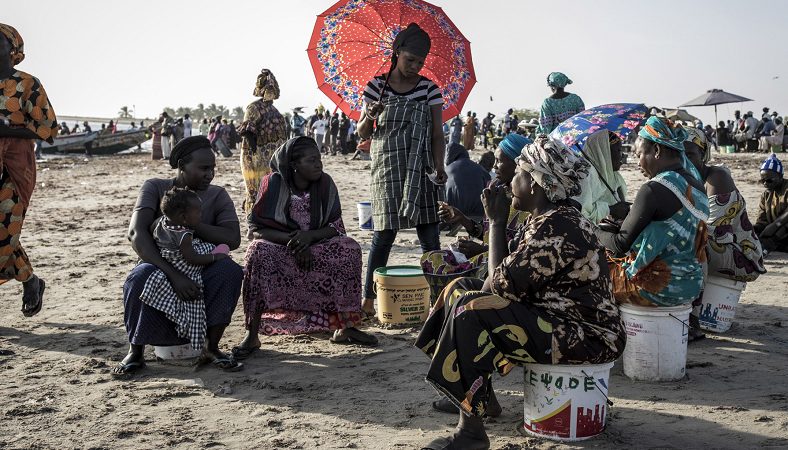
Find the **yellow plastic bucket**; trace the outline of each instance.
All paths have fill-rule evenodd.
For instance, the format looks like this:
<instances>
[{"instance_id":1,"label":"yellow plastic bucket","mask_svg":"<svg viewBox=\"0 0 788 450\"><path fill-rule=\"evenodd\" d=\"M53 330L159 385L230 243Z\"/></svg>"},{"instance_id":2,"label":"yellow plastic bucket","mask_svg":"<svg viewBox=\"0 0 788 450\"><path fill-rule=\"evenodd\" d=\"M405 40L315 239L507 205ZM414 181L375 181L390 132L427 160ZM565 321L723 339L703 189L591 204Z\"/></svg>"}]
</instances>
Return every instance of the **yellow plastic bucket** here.
<instances>
[{"instance_id":1,"label":"yellow plastic bucket","mask_svg":"<svg viewBox=\"0 0 788 450\"><path fill-rule=\"evenodd\" d=\"M430 303L430 287L419 266L391 266L380 268L375 270L373 278L377 295L378 309L378 318L381 323L394 324L418 324L426 320L429 313Z\"/></svg>"}]
</instances>

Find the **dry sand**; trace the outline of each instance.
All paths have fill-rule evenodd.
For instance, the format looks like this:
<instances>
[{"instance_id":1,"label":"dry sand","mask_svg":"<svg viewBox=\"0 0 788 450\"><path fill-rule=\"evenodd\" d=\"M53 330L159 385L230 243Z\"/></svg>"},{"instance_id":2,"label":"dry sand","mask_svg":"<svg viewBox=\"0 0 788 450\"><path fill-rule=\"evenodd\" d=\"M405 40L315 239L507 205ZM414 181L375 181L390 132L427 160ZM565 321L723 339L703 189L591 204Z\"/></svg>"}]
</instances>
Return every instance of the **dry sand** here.
<instances>
[{"instance_id":1,"label":"dry sand","mask_svg":"<svg viewBox=\"0 0 788 450\"><path fill-rule=\"evenodd\" d=\"M116 381L109 375L110 367L127 353L120 289L136 258L124 235L139 186L147 178L172 176L168 167L145 154L97 158L87 161L80 158L49 160L39 165L39 181L24 230L24 241L38 274L49 282L43 312L29 320L20 315L21 284L9 283L0 287L0 348L14 351L16 355L0 357L0 448L264 448L415 448L452 430L456 417L431 411L428 404L438 396L423 380L428 359L412 346L417 330L372 330L381 340L380 348L372 349L332 345L325 335L265 338L262 351L247 361L245 370L231 375L209 368L199 370L154 362L151 348L147 350L148 369L130 380ZM610 383L613 406L607 431L594 440L568 445L518 435L515 429L522 419L522 370L494 382L505 413L486 424L495 449L548 448L788 448L788 390L785 379L788 362L788 303L788 254L775 254L768 259L769 273L747 286L732 330L689 346L687 378L675 383L630 382L616 366ZM337 180L345 208L344 217L351 234L368 252L371 234L357 230L355 203L368 198L368 163L335 157L326 160L326 170ZM754 220L760 186L756 183L758 156L721 157L732 169ZM240 207L242 183L236 158L219 161L215 183L226 188ZM390 263L416 263L419 257L413 231L399 234ZM242 308L238 308L222 344L227 350L243 336ZM634 193L643 180L632 161L623 169ZM246 242L232 256L241 262Z\"/></svg>"}]
</instances>

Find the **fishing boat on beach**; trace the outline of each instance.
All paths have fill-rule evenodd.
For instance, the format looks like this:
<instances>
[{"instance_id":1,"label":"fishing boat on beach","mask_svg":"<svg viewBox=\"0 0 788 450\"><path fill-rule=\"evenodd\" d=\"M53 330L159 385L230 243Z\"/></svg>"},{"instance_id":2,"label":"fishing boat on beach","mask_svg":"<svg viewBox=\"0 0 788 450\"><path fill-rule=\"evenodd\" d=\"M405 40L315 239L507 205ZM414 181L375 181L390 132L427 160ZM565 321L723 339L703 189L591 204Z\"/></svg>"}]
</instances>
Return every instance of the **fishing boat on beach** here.
<instances>
[{"instance_id":1,"label":"fishing boat on beach","mask_svg":"<svg viewBox=\"0 0 788 450\"><path fill-rule=\"evenodd\" d=\"M89 153L93 155L106 155L113 154L136 147L151 138L145 129L136 129L111 133L106 133L94 132L86 134L64 136L56 138L54 144L50 145L46 144L42 146L42 153L85 153L85 148L89 146ZM74 136L86 136L90 134L90 139L81 141L76 140L66 145L64 141ZM61 139L63 143L61 146Z\"/></svg>"},{"instance_id":2,"label":"fishing boat on beach","mask_svg":"<svg viewBox=\"0 0 788 450\"><path fill-rule=\"evenodd\" d=\"M59 136L55 138L53 143L51 144L45 141L41 145L42 152L47 153L64 153L73 150L77 151L81 150L84 151L85 146L90 144L97 139L99 132L91 132L89 133L82 133Z\"/></svg>"}]
</instances>

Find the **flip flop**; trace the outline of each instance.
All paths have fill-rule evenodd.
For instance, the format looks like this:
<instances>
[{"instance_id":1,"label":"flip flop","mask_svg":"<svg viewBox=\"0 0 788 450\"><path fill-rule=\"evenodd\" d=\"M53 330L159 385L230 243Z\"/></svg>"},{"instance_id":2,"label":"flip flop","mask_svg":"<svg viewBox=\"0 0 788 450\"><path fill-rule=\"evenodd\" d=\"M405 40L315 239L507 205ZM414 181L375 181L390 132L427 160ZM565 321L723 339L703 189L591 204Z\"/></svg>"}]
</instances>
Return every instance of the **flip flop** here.
<instances>
[{"instance_id":1,"label":"flip flop","mask_svg":"<svg viewBox=\"0 0 788 450\"><path fill-rule=\"evenodd\" d=\"M260 350L260 347L246 347L234 346L231 351L233 357L237 360L245 360L253 354Z\"/></svg>"},{"instance_id":2,"label":"flip flop","mask_svg":"<svg viewBox=\"0 0 788 450\"><path fill-rule=\"evenodd\" d=\"M338 339L336 332L329 340L331 343L343 345L348 345L352 344L371 347L376 347L378 344L378 340L375 336L363 332L355 328L346 328L344 336Z\"/></svg>"},{"instance_id":3,"label":"flip flop","mask_svg":"<svg viewBox=\"0 0 788 450\"><path fill-rule=\"evenodd\" d=\"M443 436L442 438L438 438L432 441L424 447L422 447L422 450L488 450L490 447L489 443L482 442L478 442L478 445L473 445L471 448L466 445L455 444L453 440Z\"/></svg>"},{"instance_id":4,"label":"flip flop","mask_svg":"<svg viewBox=\"0 0 788 450\"><path fill-rule=\"evenodd\" d=\"M117 364L115 368L111 372L112 376L119 377L133 374L142 369L146 367L145 361L131 361L133 362L125 363L121 362Z\"/></svg>"},{"instance_id":5,"label":"flip flop","mask_svg":"<svg viewBox=\"0 0 788 450\"><path fill-rule=\"evenodd\" d=\"M23 306L21 310L25 317L32 317L41 311L43 304L43 296L46 285L43 279L36 277L38 284L38 295L37 302L33 308L31 309L26 308L26 304L23 297Z\"/></svg>"}]
</instances>

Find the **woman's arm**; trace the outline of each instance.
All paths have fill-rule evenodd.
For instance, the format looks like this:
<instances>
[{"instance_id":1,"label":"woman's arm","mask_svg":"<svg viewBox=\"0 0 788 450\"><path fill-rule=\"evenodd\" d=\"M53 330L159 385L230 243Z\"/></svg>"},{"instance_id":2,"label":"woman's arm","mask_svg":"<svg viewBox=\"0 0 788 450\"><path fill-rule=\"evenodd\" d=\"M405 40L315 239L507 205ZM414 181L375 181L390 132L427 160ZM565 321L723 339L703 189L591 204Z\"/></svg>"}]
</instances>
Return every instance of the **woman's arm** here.
<instances>
[{"instance_id":1,"label":"woman's arm","mask_svg":"<svg viewBox=\"0 0 788 450\"><path fill-rule=\"evenodd\" d=\"M706 190L708 196L730 193L736 190L736 187L734 181L727 170L715 167L710 167L710 173L706 181Z\"/></svg>"},{"instance_id":2,"label":"woman's arm","mask_svg":"<svg viewBox=\"0 0 788 450\"><path fill-rule=\"evenodd\" d=\"M663 203L666 199L656 194L652 185L654 183L645 183L638 192L634 201L632 208L623 223L618 233L614 233L602 231L596 233L605 247L619 254L623 254L629 251L633 243L649 223L656 218L657 206L661 200ZM668 194L672 196L677 201L673 195L668 190Z\"/></svg>"},{"instance_id":3,"label":"woman's arm","mask_svg":"<svg viewBox=\"0 0 788 450\"><path fill-rule=\"evenodd\" d=\"M287 245L290 240L289 233L269 228L260 228L252 232L254 239L262 239L276 244L283 245Z\"/></svg>"},{"instance_id":4,"label":"woman's arm","mask_svg":"<svg viewBox=\"0 0 788 450\"><path fill-rule=\"evenodd\" d=\"M440 183L445 183L447 179L444 162L445 154L445 143L442 125L442 105L431 105L432 129L431 147L435 170L437 177L437 181Z\"/></svg>"},{"instance_id":5,"label":"woman's arm","mask_svg":"<svg viewBox=\"0 0 788 450\"><path fill-rule=\"evenodd\" d=\"M218 225L210 225L202 223L195 228L195 232L197 236L206 241L216 245L221 244L225 244L229 246L231 250L235 250L240 246L241 240L240 226L238 222L229 221Z\"/></svg>"}]
</instances>

